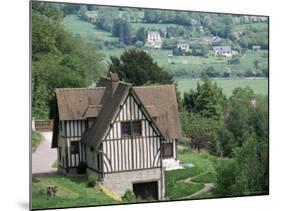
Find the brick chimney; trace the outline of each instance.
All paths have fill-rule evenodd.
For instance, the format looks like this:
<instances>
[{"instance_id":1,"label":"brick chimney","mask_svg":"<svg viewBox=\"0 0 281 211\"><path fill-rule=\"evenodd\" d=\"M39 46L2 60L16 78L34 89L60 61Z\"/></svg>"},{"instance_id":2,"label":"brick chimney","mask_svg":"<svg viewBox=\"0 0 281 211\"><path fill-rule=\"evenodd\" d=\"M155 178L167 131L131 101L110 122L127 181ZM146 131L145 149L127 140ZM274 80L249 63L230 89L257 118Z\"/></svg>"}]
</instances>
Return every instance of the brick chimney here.
<instances>
[{"instance_id":1,"label":"brick chimney","mask_svg":"<svg viewBox=\"0 0 281 211\"><path fill-rule=\"evenodd\" d=\"M110 73L110 75L112 86L113 92L113 94L118 85L119 79L118 73Z\"/></svg>"}]
</instances>

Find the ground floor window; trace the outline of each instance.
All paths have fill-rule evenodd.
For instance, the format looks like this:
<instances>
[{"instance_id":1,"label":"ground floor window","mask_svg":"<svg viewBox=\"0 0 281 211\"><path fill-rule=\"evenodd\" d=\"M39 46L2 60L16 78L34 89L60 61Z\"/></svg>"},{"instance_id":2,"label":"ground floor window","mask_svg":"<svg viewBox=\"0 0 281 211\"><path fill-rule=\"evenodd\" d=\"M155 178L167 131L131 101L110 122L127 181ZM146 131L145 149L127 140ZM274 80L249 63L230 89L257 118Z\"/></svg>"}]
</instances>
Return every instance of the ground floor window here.
<instances>
[{"instance_id":1,"label":"ground floor window","mask_svg":"<svg viewBox=\"0 0 281 211\"><path fill-rule=\"evenodd\" d=\"M169 158L173 157L173 143L165 143L164 145L163 143L163 150L162 148L163 152L162 150L163 156L163 158Z\"/></svg>"},{"instance_id":2,"label":"ground floor window","mask_svg":"<svg viewBox=\"0 0 281 211\"><path fill-rule=\"evenodd\" d=\"M72 143L71 141L70 152L72 154L79 154L79 142L77 141L73 141Z\"/></svg>"}]
</instances>

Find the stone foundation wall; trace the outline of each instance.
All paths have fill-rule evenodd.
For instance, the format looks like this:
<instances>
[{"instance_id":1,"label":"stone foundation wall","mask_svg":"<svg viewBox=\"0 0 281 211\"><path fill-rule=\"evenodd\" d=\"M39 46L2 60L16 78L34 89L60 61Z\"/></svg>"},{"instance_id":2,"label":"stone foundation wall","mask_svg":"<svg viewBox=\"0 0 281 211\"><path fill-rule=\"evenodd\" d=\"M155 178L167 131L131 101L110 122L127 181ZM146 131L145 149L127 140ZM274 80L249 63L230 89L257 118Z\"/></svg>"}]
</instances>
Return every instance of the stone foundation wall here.
<instances>
[{"instance_id":1,"label":"stone foundation wall","mask_svg":"<svg viewBox=\"0 0 281 211\"><path fill-rule=\"evenodd\" d=\"M161 182L161 168L156 168L154 169L148 169L132 171L113 173L109 173L104 175L103 181L103 185L107 188L115 192L121 196L125 193L126 190L133 190L133 183L149 182L156 181L158 182L158 195L160 200L164 197L164 193L165 187L163 183L162 185L163 179Z\"/></svg>"}]
</instances>

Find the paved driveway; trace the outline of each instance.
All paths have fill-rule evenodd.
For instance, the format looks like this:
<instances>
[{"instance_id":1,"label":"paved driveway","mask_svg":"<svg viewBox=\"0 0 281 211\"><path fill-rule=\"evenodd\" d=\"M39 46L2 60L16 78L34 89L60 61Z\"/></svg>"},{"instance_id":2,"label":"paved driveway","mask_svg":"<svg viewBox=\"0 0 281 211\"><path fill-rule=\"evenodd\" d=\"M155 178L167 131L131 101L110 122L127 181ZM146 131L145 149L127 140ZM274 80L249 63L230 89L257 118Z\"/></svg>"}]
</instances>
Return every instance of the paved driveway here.
<instances>
[{"instance_id":1,"label":"paved driveway","mask_svg":"<svg viewBox=\"0 0 281 211\"><path fill-rule=\"evenodd\" d=\"M43 139L41 143L36 150L32 155L32 174L47 173L51 173L56 171L56 169L51 167L57 158L57 150L51 148L52 132L42 132Z\"/></svg>"}]
</instances>

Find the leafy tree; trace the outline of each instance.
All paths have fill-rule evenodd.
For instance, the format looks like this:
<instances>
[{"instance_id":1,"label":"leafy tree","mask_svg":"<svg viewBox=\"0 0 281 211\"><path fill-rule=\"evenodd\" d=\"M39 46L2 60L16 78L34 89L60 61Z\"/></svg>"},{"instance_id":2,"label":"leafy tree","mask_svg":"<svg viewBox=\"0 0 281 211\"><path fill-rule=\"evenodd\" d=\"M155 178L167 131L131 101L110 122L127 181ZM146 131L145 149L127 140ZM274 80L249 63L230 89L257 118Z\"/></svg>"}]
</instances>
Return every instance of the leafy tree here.
<instances>
[{"instance_id":1,"label":"leafy tree","mask_svg":"<svg viewBox=\"0 0 281 211\"><path fill-rule=\"evenodd\" d=\"M202 148L209 149L211 153L211 154L215 154L215 155L219 153L219 147L217 141L217 135L218 131L221 127L221 122L218 121L211 118L207 118L197 113L193 112L188 112L184 111L186 112L181 112L180 116L182 128L183 132L185 136L190 138L191 140L191 147L198 150L199 151L199 153Z\"/></svg>"},{"instance_id":2,"label":"leafy tree","mask_svg":"<svg viewBox=\"0 0 281 211\"><path fill-rule=\"evenodd\" d=\"M253 90L251 88L247 87L245 88L238 88L234 89L233 93L229 101L229 112L228 116L225 121L225 125L228 130L234 135L237 145L240 146L243 144L245 134L248 132L249 128L249 121L250 113L253 108L251 104L251 98L254 94Z\"/></svg>"},{"instance_id":3,"label":"leafy tree","mask_svg":"<svg viewBox=\"0 0 281 211\"><path fill-rule=\"evenodd\" d=\"M129 45L131 44L131 29L129 23L125 20L121 19L117 19L113 21L115 22L114 23L112 28L112 32L113 36L119 37L119 41L124 44Z\"/></svg>"},{"instance_id":4,"label":"leafy tree","mask_svg":"<svg viewBox=\"0 0 281 211\"><path fill-rule=\"evenodd\" d=\"M256 59L254 62L253 62L256 70L260 70L262 67L262 65L260 61Z\"/></svg>"},{"instance_id":5,"label":"leafy tree","mask_svg":"<svg viewBox=\"0 0 281 211\"><path fill-rule=\"evenodd\" d=\"M208 56L209 51L209 47L206 45L192 45L191 47L192 49L191 54L194 56Z\"/></svg>"},{"instance_id":6,"label":"leafy tree","mask_svg":"<svg viewBox=\"0 0 281 211\"><path fill-rule=\"evenodd\" d=\"M233 156L232 155L233 151L236 147L235 139L233 135L229 130L224 127L222 127L218 132L218 140L220 151L222 156L227 157Z\"/></svg>"},{"instance_id":7,"label":"leafy tree","mask_svg":"<svg viewBox=\"0 0 281 211\"><path fill-rule=\"evenodd\" d=\"M54 102L54 88L77 87L86 87L92 84L92 81L101 75L103 69L101 65L94 49L80 38L74 36L68 32L66 32L60 22L61 13L55 8L48 3L37 2L33 2L32 7L32 94L32 115L37 118L52 118L56 109Z\"/></svg>"},{"instance_id":8,"label":"leafy tree","mask_svg":"<svg viewBox=\"0 0 281 211\"><path fill-rule=\"evenodd\" d=\"M232 147L232 157L231 164L217 169L219 183L218 183L214 192L219 196L226 196L260 194L264 194L268 193L268 181L269 177L268 156L268 101L267 97L257 95L255 103L251 102L253 91L248 87L244 88L238 88L234 90L230 102L230 106L231 106L229 115L225 121L226 130L224 135L229 134L227 139L232 141L227 143L233 143L232 135L233 135L235 142L234 147ZM231 131L232 136L228 131ZM228 147L224 147L226 150Z\"/></svg>"},{"instance_id":9,"label":"leafy tree","mask_svg":"<svg viewBox=\"0 0 281 211\"><path fill-rule=\"evenodd\" d=\"M203 75L201 81L202 79L202 84L198 83L197 82L197 87L196 91L193 91L193 90L188 93L184 93L184 98L183 102L186 109L194 112L198 112L199 113L205 117L209 118L213 118L217 120L221 120L223 116L223 109L226 98L222 91L222 89L218 87L216 83L214 83L205 75Z\"/></svg>"},{"instance_id":10,"label":"leafy tree","mask_svg":"<svg viewBox=\"0 0 281 211\"><path fill-rule=\"evenodd\" d=\"M137 30L136 35L136 40L141 41L144 43L145 43L146 39L146 31L144 27L141 27Z\"/></svg>"},{"instance_id":11,"label":"leafy tree","mask_svg":"<svg viewBox=\"0 0 281 211\"><path fill-rule=\"evenodd\" d=\"M128 49L119 57L121 58L115 57L111 57L111 60L109 64L109 71L118 73L120 78L135 85L153 84L157 83L164 84L169 84L173 83L172 77L166 72L161 68L159 67L157 63L153 61L152 57L143 50L135 49Z\"/></svg>"},{"instance_id":12,"label":"leafy tree","mask_svg":"<svg viewBox=\"0 0 281 211\"><path fill-rule=\"evenodd\" d=\"M262 144L258 142L253 134L248 134L245 138L245 142L241 147L236 149L234 157L232 160L226 161L221 163L216 170L217 170L217 175L218 183L214 191L215 195L220 196L232 196L258 194L267 194L269 190L268 181L269 177L268 158L268 144L264 143Z\"/></svg>"},{"instance_id":13,"label":"leafy tree","mask_svg":"<svg viewBox=\"0 0 281 211\"><path fill-rule=\"evenodd\" d=\"M119 12L117 8L110 7L99 7L96 22L96 26L101 29L106 31L111 32L112 30L113 23L115 18L118 17Z\"/></svg>"},{"instance_id":14,"label":"leafy tree","mask_svg":"<svg viewBox=\"0 0 281 211\"><path fill-rule=\"evenodd\" d=\"M232 58L228 60L228 64L240 64L241 60L240 62L240 57L238 56L233 56Z\"/></svg>"},{"instance_id":15,"label":"leafy tree","mask_svg":"<svg viewBox=\"0 0 281 211\"><path fill-rule=\"evenodd\" d=\"M173 55L178 56L182 56L187 54L185 50L183 50L180 48L174 47L176 45L172 43L174 42L164 42L163 45L163 49L168 49L173 47L173 51Z\"/></svg>"},{"instance_id":16,"label":"leafy tree","mask_svg":"<svg viewBox=\"0 0 281 211\"><path fill-rule=\"evenodd\" d=\"M235 183L236 174L235 169L235 165L234 160L230 159L228 160L221 160L216 168L217 176L217 181L218 181L213 192L215 196L222 197L231 196L235 195L233 184Z\"/></svg>"},{"instance_id":17,"label":"leafy tree","mask_svg":"<svg viewBox=\"0 0 281 211\"><path fill-rule=\"evenodd\" d=\"M215 77L219 77L220 76L220 72L219 72L216 70L215 69L213 66L211 66L207 67L207 68L203 70L203 74L205 74L209 77L211 78Z\"/></svg>"},{"instance_id":18,"label":"leafy tree","mask_svg":"<svg viewBox=\"0 0 281 211\"><path fill-rule=\"evenodd\" d=\"M75 4L63 4L62 10L64 14L64 15L75 14L79 11L80 7L79 5Z\"/></svg>"},{"instance_id":19,"label":"leafy tree","mask_svg":"<svg viewBox=\"0 0 281 211\"><path fill-rule=\"evenodd\" d=\"M82 19L87 20L88 20L87 14L88 10L86 5L81 5L79 10L78 13L78 14Z\"/></svg>"}]
</instances>

